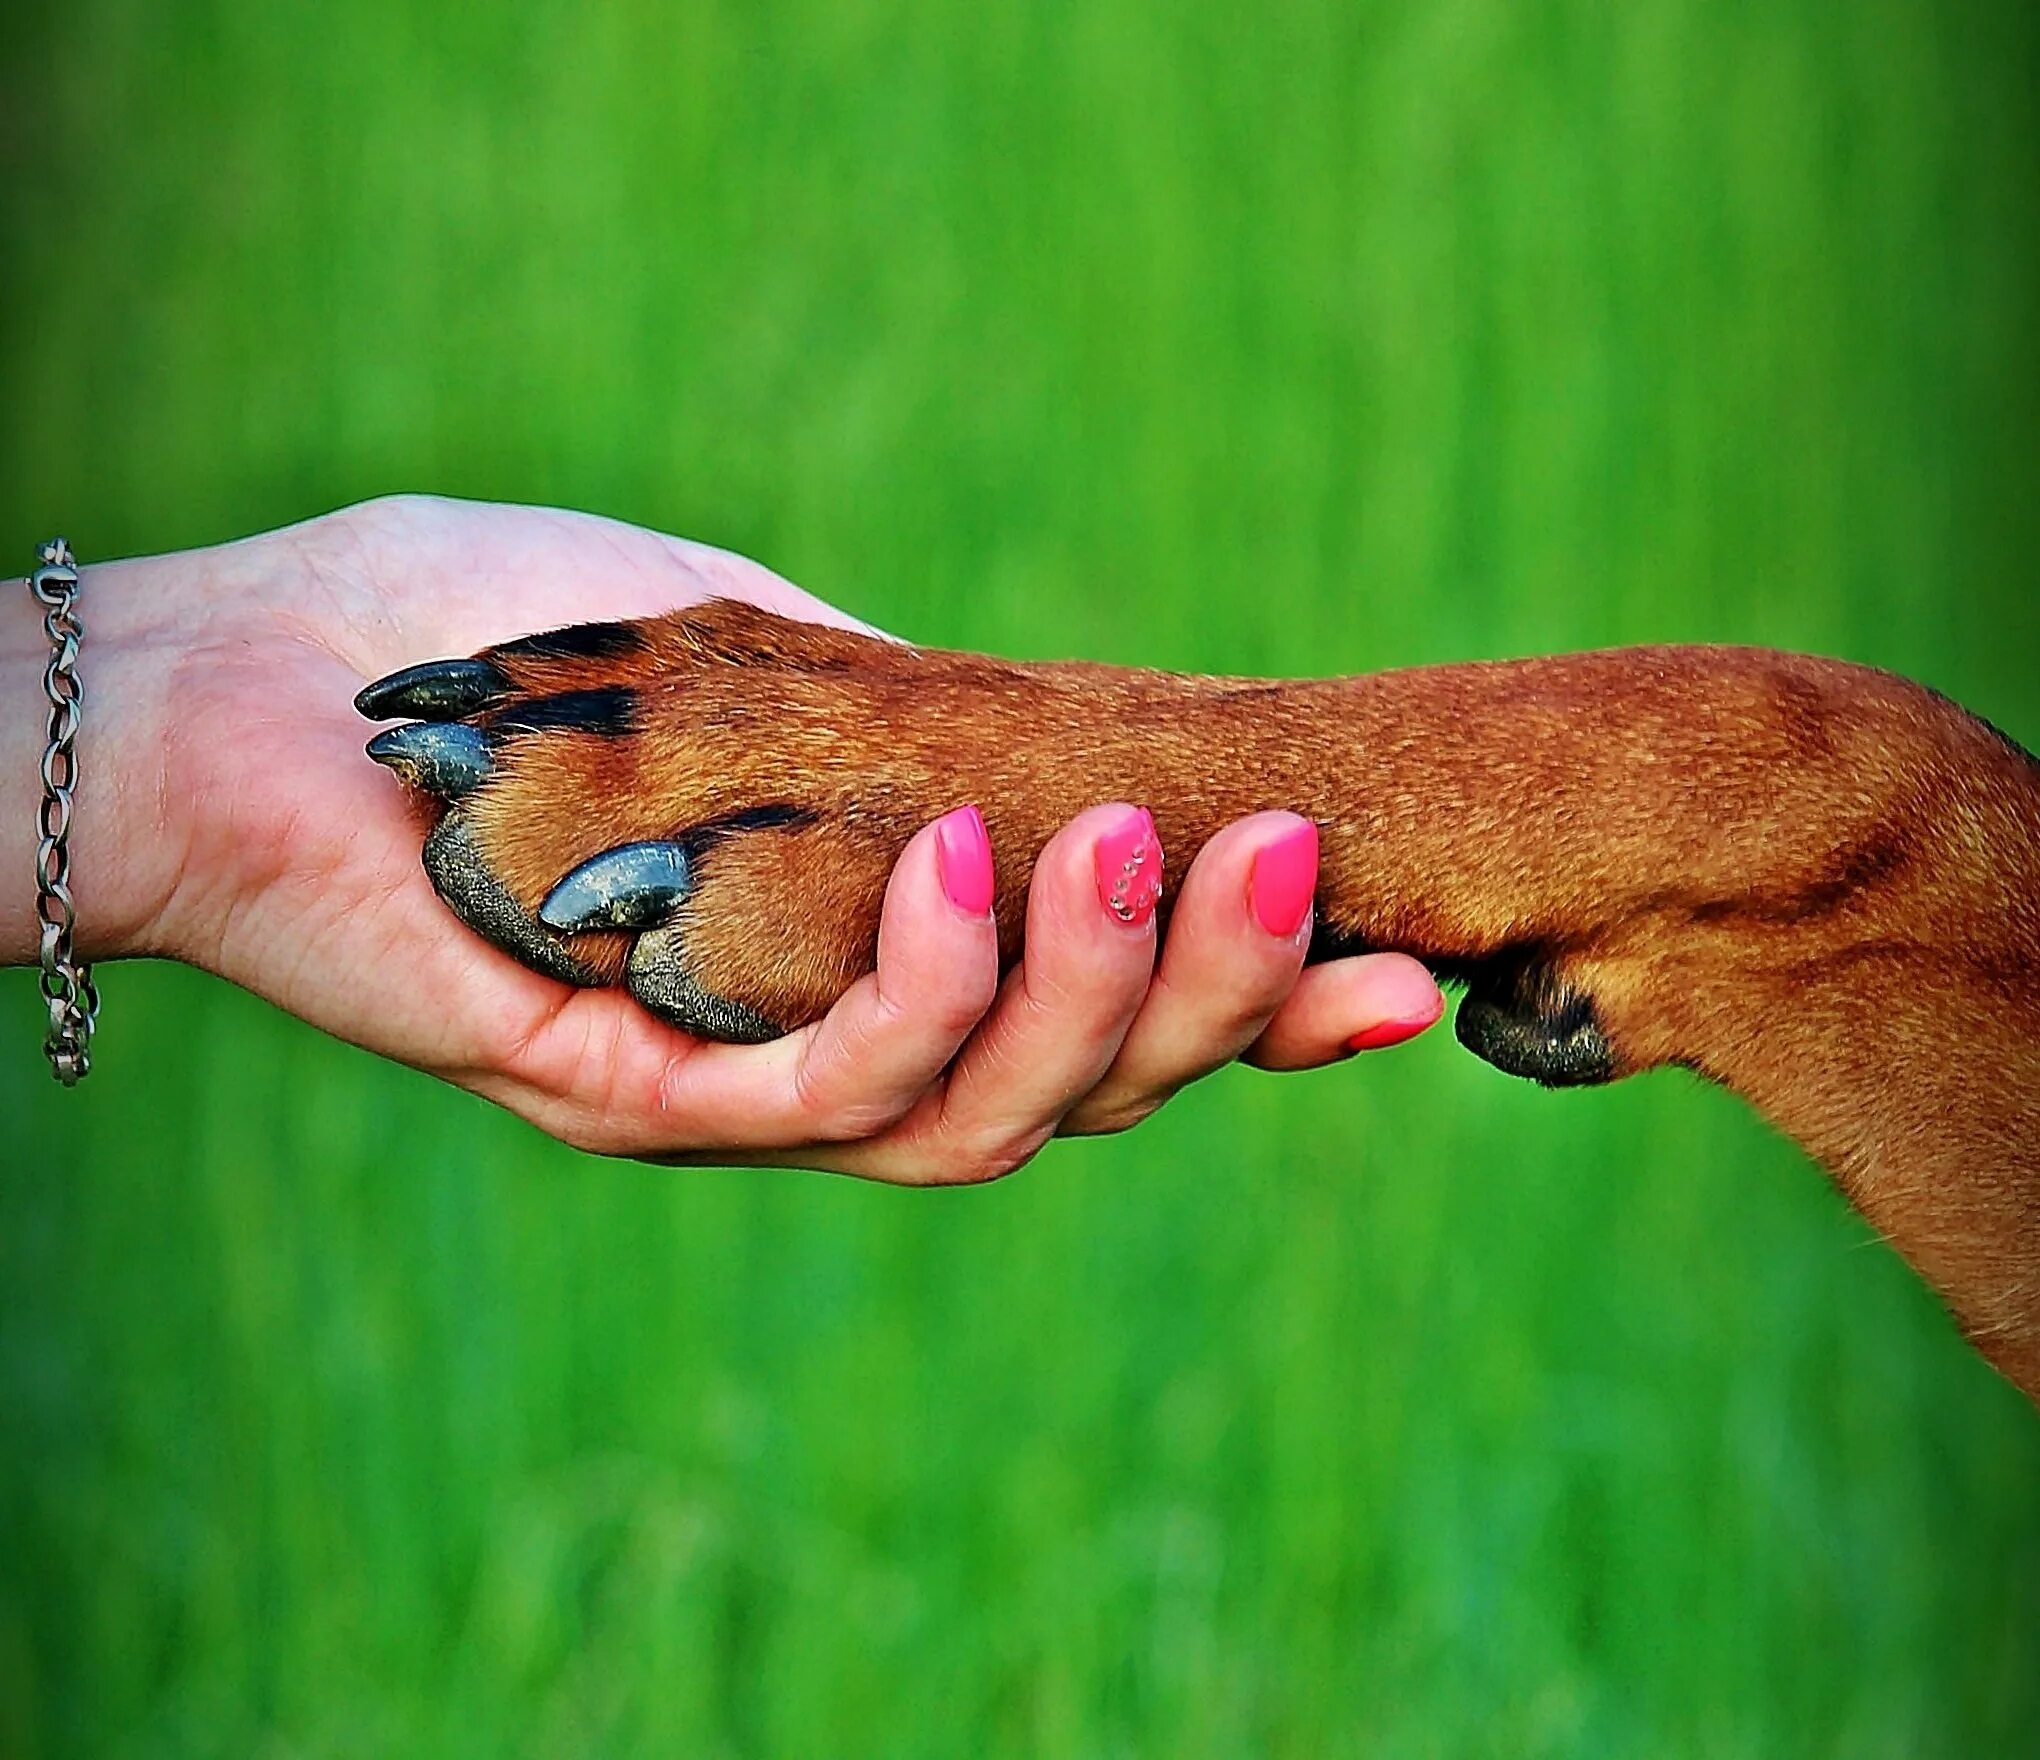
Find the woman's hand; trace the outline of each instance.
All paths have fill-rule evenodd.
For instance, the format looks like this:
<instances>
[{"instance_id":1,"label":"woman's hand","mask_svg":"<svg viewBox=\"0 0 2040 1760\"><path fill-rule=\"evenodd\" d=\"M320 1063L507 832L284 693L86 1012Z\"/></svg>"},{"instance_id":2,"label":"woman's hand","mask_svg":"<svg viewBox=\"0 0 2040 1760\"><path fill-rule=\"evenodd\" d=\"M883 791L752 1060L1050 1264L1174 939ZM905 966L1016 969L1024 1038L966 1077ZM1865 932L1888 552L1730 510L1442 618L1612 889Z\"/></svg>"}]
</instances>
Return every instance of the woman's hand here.
<instances>
[{"instance_id":1,"label":"woman's hand","mask_svg":"<svg viewBox=\"0 0 2040 1760\"><path fill-rule=\"evenodd\" d=\"M642 616L722 595L831 624L854 622L754 562L590 515L398 497L218 549L85 569L85 714L74 865L85 954L165 953L222 974L332 1033L488 1096L577 1147L655 1159L806 1165L910 1184L981 1181L1021 1165L1052 1135L1123 1130L1199 1075L1239 1056L1270 1068L1306 1068L1409 1036L1439 1018L1443 1000L1421 965L1390 954L1304 967L1315 831L1290 813L1264 813L1236 823L1202 849L1187 874L1158 966L1153 922L1128 926L1101 900L1095 849L1125 822L1128 808L1102 805L1065 827L1034 869L1024 962L1000 981L990 919L952 896L970 881L967 825L926 827L899 859L884 908L878 965L823 1021L762 1047L702 1043L663 1025L619 990L573 990L528 972L472 935L435 897L418 862L422 825L400 786L366 759L351 698L363 682L407 664L568 623ZM11 842L32 821L39 731L23 713L0 742L0 854L17 873ZM0 672L11 698L35 693L41 630L25 612L0 624ZM10 962L34 957L32 902L10 891L0 906L0 950Z\"/></svg>"}]
</instances>

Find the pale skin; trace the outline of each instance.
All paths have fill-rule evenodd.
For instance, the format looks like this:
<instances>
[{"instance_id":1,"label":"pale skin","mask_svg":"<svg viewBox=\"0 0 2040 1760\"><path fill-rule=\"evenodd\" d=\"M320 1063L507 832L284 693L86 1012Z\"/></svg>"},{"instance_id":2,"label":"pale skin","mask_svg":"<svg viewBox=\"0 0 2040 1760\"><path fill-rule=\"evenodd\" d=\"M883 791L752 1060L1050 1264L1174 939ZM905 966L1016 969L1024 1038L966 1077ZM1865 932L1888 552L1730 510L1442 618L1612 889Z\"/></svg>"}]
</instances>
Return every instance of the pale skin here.
<instances>
[{"instance_id":1,"label":"pale skin","mask_svg":"<svg viewBox=\"0 0 2040 1760\"><path fill-rule=\"evenodd\" d=\"M83 567L85 729L71 862L84 957L171 956L226 977L328 1032L485 1096L578 1148L656 1160L801 1166L906 1184L962 1183L999 1176L1029 1160L1051 1137L1127 1129L1197 1077L1238 1058L1275 1071L1316 1067L1424 1029L1444 1004L1423 966L1391 953L1303 966L1311 922L1280 936L1263 927L1250 904L1256 858L1300 826L1287 812L1238 820L1195 854L1165 942L1101 907L1092 846L1126 809L1110 802L1078 816L1046 848L1032 876L1024 961L1000 979L992 921L954 905L942 887L932 827L908 844L887 891L877 967L821 1021L766 1046L705 1044L660 1023L619 990L574 990L527 971L471 934L439 903L419 865L420 811L391 775L367 761L352 698L363 682L409 664L568 623L640 617L722 595L815 621L864 627L759 565L720 550L587 515L403 496L205 551ZM38 943L31 881L46 651L38 609L18 582L0 609L0 843L0 953L5 964L32 964Z\"/></svg>"}]
</instances>

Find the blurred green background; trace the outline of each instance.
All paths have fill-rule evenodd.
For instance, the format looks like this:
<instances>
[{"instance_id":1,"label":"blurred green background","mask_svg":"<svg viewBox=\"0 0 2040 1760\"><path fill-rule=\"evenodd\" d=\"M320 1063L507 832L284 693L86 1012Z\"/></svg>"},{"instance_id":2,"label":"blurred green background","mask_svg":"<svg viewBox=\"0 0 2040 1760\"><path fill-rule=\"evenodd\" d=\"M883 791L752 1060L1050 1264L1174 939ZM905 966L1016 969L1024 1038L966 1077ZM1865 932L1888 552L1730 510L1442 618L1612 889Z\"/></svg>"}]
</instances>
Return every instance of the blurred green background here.
<instances>
[{"instance_id":1,"label":"blurred green background","mask_svg":"<svg viewBox=\"0 0 2040 1760\"><path fill-rule=\"evenodd\" d=\"M1061 1147L997 1188L918 1196L793 1174L658 1171L575 1156L479 1103L338 1045L191 971L114 969L98 1075L68 1097L40 1069L27 975L0 979L0 1752L11 1755L2027 1754L2040 1710L2040 1423L1794 1152L1723 1096L1666 1075L1596 1094L1541 1095L1431 1040L1307 1079L1227 1072L1122 1141ZM79 0L8 20L0 522L17 564L58 527L90 558L218 540L395 488L573 504L719 541L925 641L1223 669L1319 672L1670 637L1789 644L1908 670L2038 743L2040 19L2024 1L1753 4L945 4L878 0L489 7Z\"/></svg>"}]
</instances>

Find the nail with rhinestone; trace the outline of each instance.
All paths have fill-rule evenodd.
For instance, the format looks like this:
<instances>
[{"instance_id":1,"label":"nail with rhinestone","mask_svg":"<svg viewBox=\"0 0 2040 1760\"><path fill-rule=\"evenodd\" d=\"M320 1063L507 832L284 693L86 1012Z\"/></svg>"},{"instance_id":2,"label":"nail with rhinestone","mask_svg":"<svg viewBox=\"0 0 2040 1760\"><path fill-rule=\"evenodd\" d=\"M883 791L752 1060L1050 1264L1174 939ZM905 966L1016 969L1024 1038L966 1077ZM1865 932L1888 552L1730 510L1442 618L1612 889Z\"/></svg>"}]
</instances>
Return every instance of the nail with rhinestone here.
<instances>
[{"instance_id":1,"label":"nail with rhinestone","mask_svg":"<svg viewBox=\"0 0 2040 1760\"><path fill-rule=\"evenodd\" d=\"M1152 917L1162 890L1163 852L1152 816L1145 808L1128 809L1123 818L1100 836L1094 848L1095 873L1101 904L1116 920L1133 928L1144 926Z\"/></svg>"}]
</instances>

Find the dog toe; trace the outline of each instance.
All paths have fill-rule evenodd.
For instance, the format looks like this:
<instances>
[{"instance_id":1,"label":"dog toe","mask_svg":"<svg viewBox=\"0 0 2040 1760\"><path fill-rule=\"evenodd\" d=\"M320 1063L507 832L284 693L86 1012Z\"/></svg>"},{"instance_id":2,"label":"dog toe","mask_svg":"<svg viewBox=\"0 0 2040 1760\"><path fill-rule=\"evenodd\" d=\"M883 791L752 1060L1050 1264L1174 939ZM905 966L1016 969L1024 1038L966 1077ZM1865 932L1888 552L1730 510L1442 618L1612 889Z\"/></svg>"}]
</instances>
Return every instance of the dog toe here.
<instances>
[{"instance_id":1,"label":"dog toe","mask_svg":"<svg viewBox=\"0 0 2040 1760\"><path fill-rule=\"evenodd\" d=\"M674 927L650 930L639 935L626 963L625 986L647 1010L694 1036L734 1043L760 1043L779 1038L785 1030L746 1005L714 994L703 987L689 971L684 929Z\"/></svg>"},{"instance_id":2,"label":"dog toe","mask_svg":"<svg viewBox=\"0 0 2040 1760\"><path fill-rule=\"evenodd\" d=\"M464 813L449 810L425 841L422 863L441 899L477 934L534 971L569 984L589 988L609 981L598 966L519 903L494 875Z\"/></svg>"}]
</instances>

